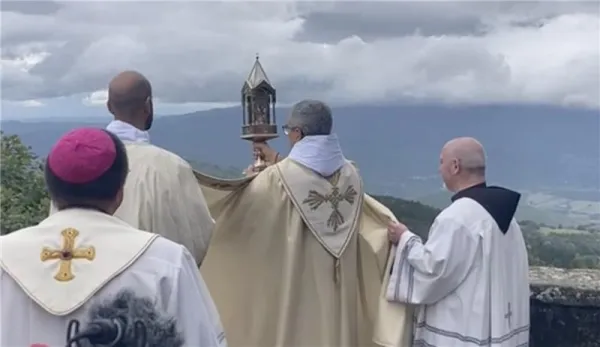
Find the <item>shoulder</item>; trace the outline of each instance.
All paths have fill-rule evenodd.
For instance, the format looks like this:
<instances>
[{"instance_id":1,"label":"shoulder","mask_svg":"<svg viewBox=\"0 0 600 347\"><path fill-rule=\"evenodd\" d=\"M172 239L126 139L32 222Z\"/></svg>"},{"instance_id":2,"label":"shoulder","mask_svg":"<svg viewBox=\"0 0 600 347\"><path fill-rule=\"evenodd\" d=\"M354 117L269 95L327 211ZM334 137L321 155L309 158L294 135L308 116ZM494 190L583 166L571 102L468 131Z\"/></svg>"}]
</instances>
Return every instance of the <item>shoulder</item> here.
<instances>
[{"instance_id":1,"label":"shoulder","mask_svg":"<svg viewBox=\"0 0 600 347\"><path fill-rule=\"evenodd\" d=\"M349 163L358 173L359 168L356 162L352 160L347 160L348 165Z\"/></svg>"},{"instance_id":2,"label":"shoulder","mask_svg":"<svg viewBox=\"0 0 600 347\"><path fill-rule=\"evenodd\" d=\"M181 157L174 153L160 147L150 144L128 144L126 147L130 159L139 158L145 159L140 162L155 166L156 164L165 165L172 168L185 169L191 169L191 165Z\"/></svg>"},{"instance_id":3,"label":"shoulder","mask_svg":"<svg viewBox=\"0 0 600 347\"><path fill-rule=\"evenodd\" d=\"M10 244L18 243L22 238L20 237L24 235L24 234L34 230L37 226L30 226L32 227L28 227L13 231L8 234L2 235L0 237L0 250L4 247ZM3 252L0 251L0 260L2 257Z\"/></svg>"},{"instance_id":4,"label":"shoulder","mask_svg":"<svg viewBox=\"0 0 600 347\"><path fill-rule=\"evenodd\" d=\"M144 260L163 264L175 268L181 268L189 252L183 245L173 242L162 236L158 236L145 252L143 256Z\"/></svg>"},{"instance_id":5,"label":"shoulder","mask_svg":"<svg viewBox=\"0 0 600 347\"><path fill-rule=\"evenodd\" d=\"M453 225L460 228L479 230L482 224L487 221L485 210L482 206L473 200L468 198L461 198L452 203L452 204L443 210L436 218L435 223L442 223L446 225Z\"/></svg>"},{"instance_id":6,"label":"shoulder","mask_svg":"<svg viewBox=\"0 0 600 347\"><path fill-rule=\"evenodd\" d=\"M273 182L273 179L278 179L280 175L279 172L279 167L288 159L284 159L276 164L269 166L262 171L257 174L253 177L251 185L254 186L262 186L266 183Z\"/></svg>"},{"instance_id":7,"label":"shoulder","mask_svg":"<svg viewBox=\"0 0 600 347\"><path fill-rule=\"evenodd\" d=\"M156 175L159 179L162 178L169 180L184 175L193 175L193 170L190 164L185 160L176 154L162 148L149 144L131 144L127 145L130 169L134 172L144 175Z\"/></svg>"}]
</instances>

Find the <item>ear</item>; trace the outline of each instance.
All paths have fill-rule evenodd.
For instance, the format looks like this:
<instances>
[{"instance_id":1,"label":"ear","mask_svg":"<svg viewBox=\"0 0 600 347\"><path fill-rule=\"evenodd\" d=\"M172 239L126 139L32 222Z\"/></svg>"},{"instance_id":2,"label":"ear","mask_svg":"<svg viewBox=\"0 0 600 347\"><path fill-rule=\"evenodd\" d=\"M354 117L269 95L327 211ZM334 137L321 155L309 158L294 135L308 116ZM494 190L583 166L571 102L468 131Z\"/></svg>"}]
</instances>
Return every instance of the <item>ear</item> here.
<instances>
[{"instance_id":1,"label":"ear","mask_svg":"<svg viewBox=\"0 0 600 347\"><path fill-rule=\"evenodd\" d=\"M451 169L454 174L458 174L460 171L460 167L458 159L452 159Z\"/></svg>"},{"instance_id":2,"label":"ear","mask_svg":"<svg viewBox=\"0 0 600 347\"><path fill-rule=\"evenodd\" d=\"M146 98L145 103L145 110L147 114L151 114L153 110L153 108L152 97L150 96Z\"/></svg>"},{"instance_id":3,"label":"ear","mask_svg":"<svg viewBox=\"0 0 600 347\"><path fill-rule=\"evenodd\" d=\"M124 195L124 186L122 186L117 193L115 201L115 208L114 206L115 213L118 208L119 208L123 201Z\"/></svg>"},{"instance_id":4,"label":"ear","mask_svg":"<svg viewBox=\"0 0 600 347\"><path fill-rule=\"evenodd\" d=\"M110 100L107 100L106 104L107 108L108 109L110 113L114 115L113 108L110 102Z\"/></svg>"}]
</instances>

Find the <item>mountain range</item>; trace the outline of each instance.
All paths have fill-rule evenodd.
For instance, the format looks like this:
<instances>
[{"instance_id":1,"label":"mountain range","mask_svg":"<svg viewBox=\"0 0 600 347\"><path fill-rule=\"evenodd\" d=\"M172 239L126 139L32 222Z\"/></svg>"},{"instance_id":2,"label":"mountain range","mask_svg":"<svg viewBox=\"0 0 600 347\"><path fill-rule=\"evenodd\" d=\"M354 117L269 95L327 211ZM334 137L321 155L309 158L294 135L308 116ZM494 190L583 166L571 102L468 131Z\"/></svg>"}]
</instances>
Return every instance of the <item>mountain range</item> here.
<instances>
[{"instance_id":1,"label":"mountain range","mask_svg":"<svg viewBox=\"0 0 600 347\"><path fill-rule=\"evenodd\" d=\"M369 192L432 202L437 208L447 202L447 194L443 193L437 172L440 149L446 141L459 136L473 136L480 140L486 148L488 159L488 179L491 183L504 185L524 193L523 208L539 209L531 201L530 196L545 196L561 202L546 211L563 213L552 218L535 217L538 221L554 223L563 220L567 223L584 222L588 219L600 221L600 116L597 110L543 106L500 105L462 106L428 105L364 105L334 108L334 130L339 136L346 156L357 163ZM186 159L232 173L239 172L252 161L250 144L240 139L242 117L240 107L234 107L178 115L157 117L150 132L152 142L177 153ZM83 119L79 121L51 120L27 121L2 121L1 126L5 133L19 135L39 156L44 156L56 140L67 130L83 125L104 126L111 119L107 117L102 119ZM574 220L570 205L574 201L590 210L585 213L586 220ZM283 154L290 148L284 135L270 143ZM289 109L277 109L278 125L284 124Z\"/></svg>"}]
</instances>

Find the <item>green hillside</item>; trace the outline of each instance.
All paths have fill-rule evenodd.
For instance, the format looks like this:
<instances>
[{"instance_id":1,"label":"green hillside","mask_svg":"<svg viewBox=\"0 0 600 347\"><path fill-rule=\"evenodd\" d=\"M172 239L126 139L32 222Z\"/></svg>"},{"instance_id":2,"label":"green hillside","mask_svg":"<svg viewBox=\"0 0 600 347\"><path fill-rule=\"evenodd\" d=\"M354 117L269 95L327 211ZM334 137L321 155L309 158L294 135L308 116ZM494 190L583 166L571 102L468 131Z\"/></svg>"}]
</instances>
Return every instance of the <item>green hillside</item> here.
<instances>
[{"instance_id":1,"label":"green hillside","mask_svg":"<svg viewBox=\"0 0 600 347\"><path fill-rule=\"evenodd\" d=\"M43 174L41 162L33 153L17 136L6 136L2 133L1 171L0 203L1 207L0 234L6 234L27 226L33 225L44 219L47 215L49 203L43 180ZM600 268L600 232L580 227L576 230L541 226L533 222L521 222L522 228L528 246L531 265L541 265L572 268ZM373 196L385 205L403 222L412 230L426 239L429 227L438 213L438 209L413 201L409 201L388 196ZM228 178L239 177L242 170L235 168L224 169L218 166L202 163L192 163L196 168L213 176Z\"/></svg>"},{"instance_id":2,"label":"green hillside","mask_svg":"<svg viewBox=\"0 0 600 347\"><path fill-rule=\"evenodd\" d=\"M517 219L522 220L530 220L540 224L557 226L564 225L574 226L581 225L600 225L600 202L567 199L547 194L537 193L524 191L516 215ZM451 194L447 192L440 192L433 194L427 195L416 198L419 202L438 208L444 208L449 205Z\"/></svg>"}]
</instances>

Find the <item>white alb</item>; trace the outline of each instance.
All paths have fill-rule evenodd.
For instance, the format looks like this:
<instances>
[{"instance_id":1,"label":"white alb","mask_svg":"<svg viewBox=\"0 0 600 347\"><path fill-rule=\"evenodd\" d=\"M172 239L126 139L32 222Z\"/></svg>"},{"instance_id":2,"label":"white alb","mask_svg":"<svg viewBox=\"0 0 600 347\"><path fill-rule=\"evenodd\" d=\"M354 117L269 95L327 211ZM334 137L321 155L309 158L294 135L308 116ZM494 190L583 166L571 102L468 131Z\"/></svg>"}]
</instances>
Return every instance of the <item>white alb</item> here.
<instances>
[{"instance_id":1,"label":"white alb","mask_svg":"<svg viewBox=\"0 0 600 347\"><path fill-rule=\"evenodd\" d=\"M442 347L523 347L528 345L530 316L529 307L529 288L527 250L519 225L513 218L507 233L503 234L490 214L477 202L469 198L460 198L439 214L431 228L428 240L424 245L419 237L410 231L403 233L396 250L396 257L387 290L387 300L417 305L415 314L413 346Z\"/></svg>"}]
</instances>

